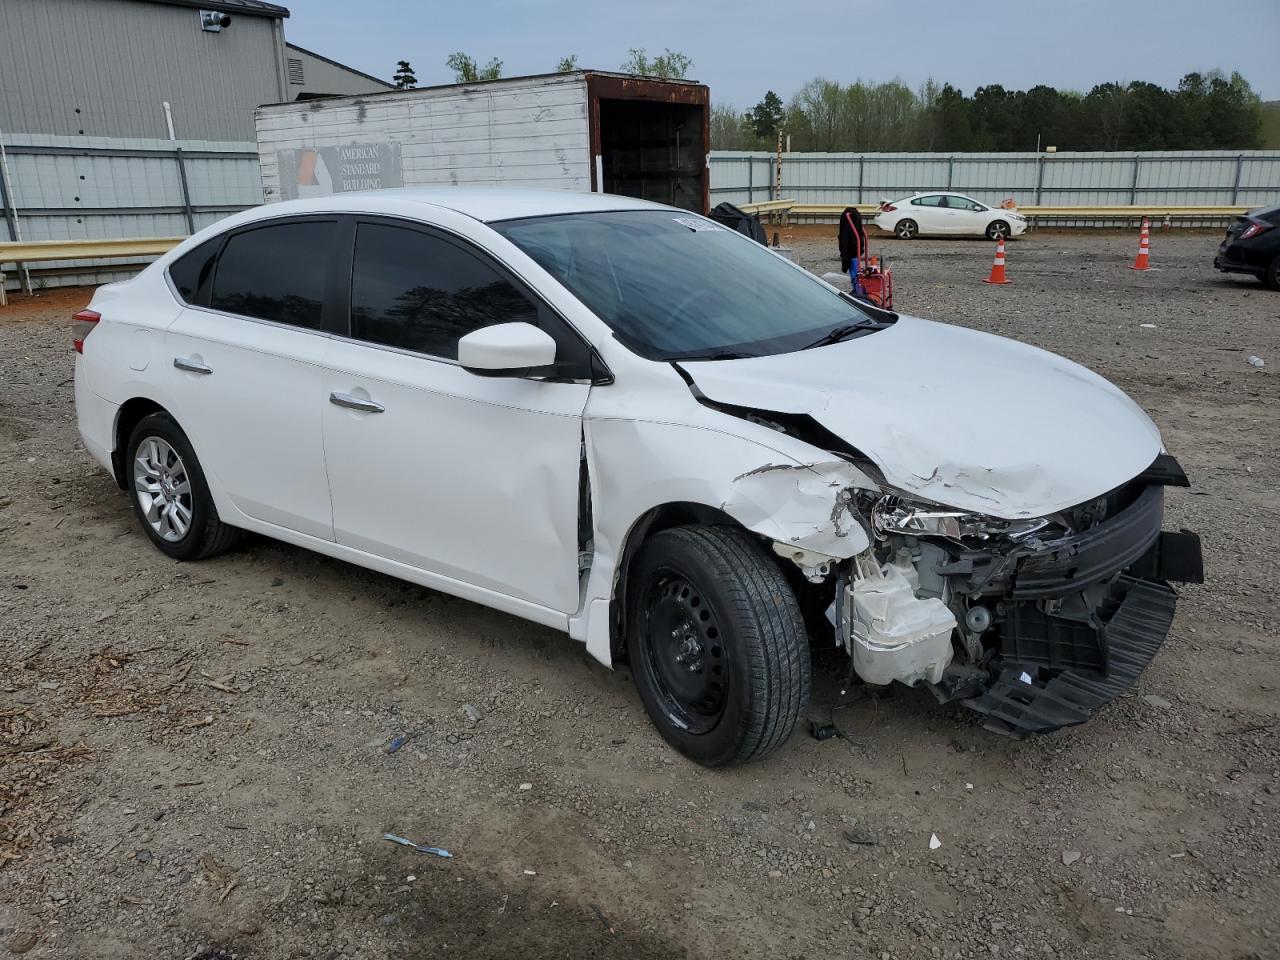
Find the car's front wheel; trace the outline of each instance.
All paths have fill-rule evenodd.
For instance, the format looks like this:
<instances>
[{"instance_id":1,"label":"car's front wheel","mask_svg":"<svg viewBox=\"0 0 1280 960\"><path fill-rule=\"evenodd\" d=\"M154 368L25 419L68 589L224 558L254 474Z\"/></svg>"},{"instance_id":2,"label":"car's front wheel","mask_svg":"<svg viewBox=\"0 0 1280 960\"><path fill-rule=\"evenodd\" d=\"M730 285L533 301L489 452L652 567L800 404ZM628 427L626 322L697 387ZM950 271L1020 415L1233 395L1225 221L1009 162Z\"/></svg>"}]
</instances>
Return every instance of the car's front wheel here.
<instances>
[{"instance_id":1,"label":"car's front wheel","mask_svg":"<svg viewBox=\"0 0 1280 960\"><path fill-rule=\"evenodd\" d=\"M907 240L915 238L919 232L918 225L913 219L902 219L897 224L894 230L895 235L900 239Z\"/></svg>"},{"instance_id":2,"label":"car's front wheel","mask_svg":"<svg viewBox=\"0 0 1280 960\"><path fill-rule=\"evenodd\" d=\"M642 701L662 736L681 752L702 765L716 766L759 759L788 738L807 705L810 686L810 659L803 618L793 592L778 567L750 535L730 526L684 526L661 531L646 542L635 559L630 581L627 640L631 667Z\"/></svg>"},{"instance_id":3,"label":"car's front wheel","mask_svg":"<svg viewBox=\"0 0 1280 960\"><path fill-rule=\"evenodd\" d=\"M985 233L986 237L990 240L995 240L1009 237L1010 233L1010 228L1008 222L1001 220L997 220L991 222L987 227Z\"/></svg>"},{"instance_id":4,"label":"car's front wheel","mask_svg":"<svg viewBox=\"0 0 1280 960\"><path fill-rule=\"evenodd\" d=\"M230 548L239 539L240 531L221 522L196 455L185 434L167 413L154 413L143 418L133 429L126 448L133 506L144 531L161 552L177 560L201 559Z\"/></svg>"}]
</instances>

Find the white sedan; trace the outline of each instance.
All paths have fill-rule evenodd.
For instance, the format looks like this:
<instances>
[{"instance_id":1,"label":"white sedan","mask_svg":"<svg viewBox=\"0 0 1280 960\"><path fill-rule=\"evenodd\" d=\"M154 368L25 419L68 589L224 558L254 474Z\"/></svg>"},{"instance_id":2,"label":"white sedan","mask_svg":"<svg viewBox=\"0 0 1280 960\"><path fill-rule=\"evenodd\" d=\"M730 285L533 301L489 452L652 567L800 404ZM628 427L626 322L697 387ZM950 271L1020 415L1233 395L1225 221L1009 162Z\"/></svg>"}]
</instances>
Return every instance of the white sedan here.
<instances>
[{"instance_id":1,"label":"white sedan","mask_svg":"<svg viewBox=\"0 0 1280 960\"><path fill-rule=\"evenodd\" d=\"M1169 579L1197 579L1200 547L1193 533L1160 533L1164 487L1186 481L1151 420L1117 388L1068 360L995 336L879 310L836 290L752 240L691 212L616 196L508 190L405 188L274 203L230 217L192 237L131 279L99 288L74 331L76 418L86 448L127 492L141 529L159 551L180 562L214 556L248 530L566 631L604 665L628 663L645 709L669 744L701 764L755 760L784 742L808 711L811 637L840 646L863 681L928 686L940 700L964 703L1005 733L1021 734L1079 723L1131 684L1165 638L1174 609Z\"/></svg>"},{"instance_id":2,"label":"white sedan","mask_svg":"<svg viewBox=\"0 0 1280 960\"><path fill-rule=\"evenodd\" d=\"M931 192L918 194L899 200L882 202L874 223L883 230L894 233L899 239L912 239L918 236L950 235L983 236L992 239L1020 236L1027 228L1027 219L1015 211L988 206L964 195L947 192Z\"/></svg>"}]
</instances>

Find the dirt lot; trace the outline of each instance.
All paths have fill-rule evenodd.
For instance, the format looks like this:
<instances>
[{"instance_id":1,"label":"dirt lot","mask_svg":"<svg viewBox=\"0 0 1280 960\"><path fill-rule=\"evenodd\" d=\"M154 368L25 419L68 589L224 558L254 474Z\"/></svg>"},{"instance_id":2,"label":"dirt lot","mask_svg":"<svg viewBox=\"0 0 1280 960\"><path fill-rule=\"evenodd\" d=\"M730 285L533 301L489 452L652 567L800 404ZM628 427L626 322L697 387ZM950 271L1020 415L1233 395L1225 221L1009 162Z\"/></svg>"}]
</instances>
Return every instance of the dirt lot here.
<instances>
[{"instance_id":1,"label":"dirt lot","mask_svg":"<svg viewBox=\"0 0 1280 960\"><path fill-rule=\"evenodd\" d=\"M681 760L651 730L626 672L604 670L564 636L473 605L259 538L214 561L184 566L163 558L136 528L125 497L79 447L73 416L68 318L91 291L60 291L0 311L0 859L0 944L33 958L426 957L1280 957L1280 742L1279 738L1280 516L1280 294L1211 271L1214 235L1154 236L1152 272L1129 271L1135 235L1041 233L1009 245L1010 287L984 286L993 248L987 241L872 242L896 270L898 309L1017 337L1077 359L1118 383L1150 411L1195 484L1170 496L1168 525L1202 533L1210 583L1184 589L1171 639L1135 689L1084 727L1022 744L997 738L923 692L839 695L840 658L817 650L812 718L835 717L850 739L819 742L802 733L760 766L711 773ZM818 273L837 268L832 238L796 238L797 256ZM447 861L381 840L384 830L452 850ZM938 384L938 429L947 430L946 384Z\"/></svg>"}]
</instances>

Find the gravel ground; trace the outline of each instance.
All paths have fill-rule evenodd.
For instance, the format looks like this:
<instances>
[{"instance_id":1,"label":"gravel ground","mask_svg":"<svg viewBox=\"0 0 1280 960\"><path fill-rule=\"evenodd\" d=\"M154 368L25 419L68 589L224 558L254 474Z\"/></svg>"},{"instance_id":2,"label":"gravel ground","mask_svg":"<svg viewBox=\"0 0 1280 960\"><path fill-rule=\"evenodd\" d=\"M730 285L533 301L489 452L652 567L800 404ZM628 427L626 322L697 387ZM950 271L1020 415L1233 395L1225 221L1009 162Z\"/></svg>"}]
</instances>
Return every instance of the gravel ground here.
<instances>
[{"instance_id":1,"label":"gravel ground","mask_svg":"<svg viewBox=\"0 0 1280 960\"><path fill-rule=\"evenodd\" d=\"M909 690L839 695L840 658L817 650L813 718L836 717L849 739L817 742L802 733L759 766L712 772L689 765L650 729L626 672L604 670L564 636L479 607L258 537L209 563L170 563L137 530L125 497L80 448L74 426L68 317L91 291L59 291L0 310L0 771L0 947L35 958L535 957L1279 957L1280 743L1277 739L1280 485L1280 297L1247 278L1220 278L1209 267L1216 238L1202 234L1155 235L1151 273L1129 271L1136 235L1041 233L1009 244L1010 287L988 287L989 242L872 240L896 270L898 309L1013 336L1078 359L1119 384L1152 413L1195 486L1170 493L1168 522L1203 534L1209 583L1185 588L1170 640L1135 689L1080 728L1019 744L983 732L968 713ZM790 240L800 261L820 273L835 268L833 238L795 229ZM381 840L384 830L452 850L447 861ZM946 384L938 385L938 429L946 430Z\"/></svg>"}]
</instances>

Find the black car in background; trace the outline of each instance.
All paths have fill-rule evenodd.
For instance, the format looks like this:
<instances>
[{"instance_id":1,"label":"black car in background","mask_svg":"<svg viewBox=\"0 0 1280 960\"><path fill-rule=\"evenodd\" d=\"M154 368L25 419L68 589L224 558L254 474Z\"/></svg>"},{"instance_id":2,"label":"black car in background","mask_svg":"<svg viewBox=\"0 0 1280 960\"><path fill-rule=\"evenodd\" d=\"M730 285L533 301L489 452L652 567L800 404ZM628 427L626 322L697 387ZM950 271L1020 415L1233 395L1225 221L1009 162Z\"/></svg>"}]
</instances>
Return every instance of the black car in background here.
<instances>
[{"instance_id":1,"label":"black car in background","mask_svg":"<svg viewBox=\"0 0 1280 960\"><path fill-rule=\"evenodd\" d=\"M1240 272L1254 274L1271 289L1280 291L1280 205L1256 209L1236 218L1229 226L1225 237L1214 260L1214 268L1226 272Z\"/></svg>"}]
</instances>

